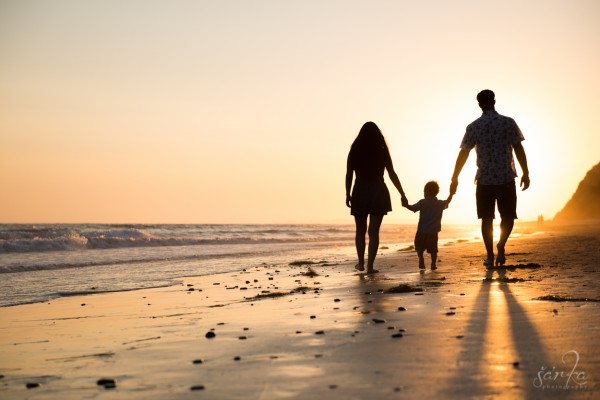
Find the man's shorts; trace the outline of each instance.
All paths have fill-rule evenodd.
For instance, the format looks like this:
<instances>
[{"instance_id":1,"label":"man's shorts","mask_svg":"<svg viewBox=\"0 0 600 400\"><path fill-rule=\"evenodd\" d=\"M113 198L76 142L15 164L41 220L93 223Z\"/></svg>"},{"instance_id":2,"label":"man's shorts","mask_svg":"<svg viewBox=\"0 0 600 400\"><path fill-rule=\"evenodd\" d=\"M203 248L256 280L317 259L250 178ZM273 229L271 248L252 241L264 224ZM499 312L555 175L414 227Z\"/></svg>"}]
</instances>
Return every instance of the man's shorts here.
<instances>
[{"instance_id":1,"label":"man's shorts","mask_svg":"<svg viewBox=\"0 0 600 400\"><path fill-rule=\"evenodd\" d=\"M415 250L418 252L424 252L425 250L429 253L438 253L438 233L424 233L417 231L414 242Z\"/></svg>"},{"instance_id":2,"label":"man's shorts","mask_svg":"<svg viewBox=\"0 0 600 400\"><path fill-rule=\"evenodd\" d=\"M517 217L516 211L517 199L515 181L501 185L477 185L476 193L477 213L479 219L486 218L495 219L495 207L497 203L499 213L502 219L516 219Z\"/></svg>"}]
</instances>

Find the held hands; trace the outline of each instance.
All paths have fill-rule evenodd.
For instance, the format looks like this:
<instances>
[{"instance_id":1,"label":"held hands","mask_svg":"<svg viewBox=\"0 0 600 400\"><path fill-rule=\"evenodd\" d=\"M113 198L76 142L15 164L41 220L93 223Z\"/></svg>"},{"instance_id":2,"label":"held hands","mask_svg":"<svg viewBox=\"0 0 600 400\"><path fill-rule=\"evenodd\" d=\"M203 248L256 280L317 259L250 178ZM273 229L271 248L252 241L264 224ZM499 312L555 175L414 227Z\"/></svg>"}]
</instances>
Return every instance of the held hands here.
<instances>
[{"instance_id":1,"label":"held hands","mask_svg":"<svg viewBox=\"0 0 600 400\"><path fill-rule=\"evenodd\" d=\"M407 200L406 196L401 196L401 203L403 207L407 207L409 205L408 198Z\"/></svg>"},{"instance_id":2,"label":"held hands","mask_svg":"<svg viewBox=\"0 0 600 400\"><path fill-rule=\"evenodd\" d=\"M520 186L523 187L522 191L524 191L528 189L530 185L530 179L528 175L527 173L527 175L523 175L521 179Z\"/></svg>"},{"instance_id":3,"label":"held hands","mask_svg":"<svg viewBox=\"0 0 600 400\"><path fill-rule=\"evenodd\" d=\"M458 185L458 181L457 179L453 179L451 182L450 189L449 191L451 195L457 194L456 193Z\"/></svg>"}]
</instances>

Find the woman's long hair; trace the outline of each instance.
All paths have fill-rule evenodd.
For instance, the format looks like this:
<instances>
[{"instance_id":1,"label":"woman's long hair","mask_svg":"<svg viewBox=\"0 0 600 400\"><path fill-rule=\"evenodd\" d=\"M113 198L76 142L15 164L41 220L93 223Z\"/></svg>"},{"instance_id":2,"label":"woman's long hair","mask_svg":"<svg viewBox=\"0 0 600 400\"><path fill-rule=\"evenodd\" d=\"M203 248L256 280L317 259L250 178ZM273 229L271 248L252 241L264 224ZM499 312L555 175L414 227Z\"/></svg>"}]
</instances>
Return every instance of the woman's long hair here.
<instances>
[{"instance_id":1,"label":"woman's long hair","mask_svg":"<svg viewBox=\"0 0 600 400\"><path fill-rule=\"evenodd\" d=\"M389 151L384 137L381 131L375 123L369 121L364 124L360 130L358 135L351 146L350 155L350 159L353 166L357 171L362 170L370 177L374 175L378 175L383 172L388 157Z\"/></svg>"},{"instance_id":2,"label":"woman's long hair","mask_svg":"<svg viewBox=\"0 0 600 400\"><path fill-rule=\"evenodd\" d=\"M365 151L372 150L376 148L380 148L387 149L387 145L384 137L381 131L377 125L373 122L369 121L364 124L361 128L358 135L353 143L352 147L356 147L360 151Z\"/></svg>"}]
</instances>

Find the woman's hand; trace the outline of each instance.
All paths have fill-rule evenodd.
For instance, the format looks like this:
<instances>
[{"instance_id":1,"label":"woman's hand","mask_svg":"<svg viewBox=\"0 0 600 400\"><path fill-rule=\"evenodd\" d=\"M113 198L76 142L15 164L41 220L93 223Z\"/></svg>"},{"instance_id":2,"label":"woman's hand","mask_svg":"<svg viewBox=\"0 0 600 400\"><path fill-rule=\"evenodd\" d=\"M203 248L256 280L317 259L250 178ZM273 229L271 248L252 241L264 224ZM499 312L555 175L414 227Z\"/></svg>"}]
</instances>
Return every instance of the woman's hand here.
<instances>
[{"instance_id":1,"label":"woman's hand","mask_svg":"<svg viewBox=\"0 0 600 400\"><path fill-rule=\"evenodd\" d=\"M352 199L351 195L346 195L346 204L348 208L351 208L351 203Z\"/></svg>"},{"instance_id":2,"label":"woman's hand","mask_svg":"<svg viewBox=\"0 0 600 400\"><path fill-rule=\"evenodd\" d=\"M409 203L407 198L405 197L407 196L401 196L401 203L403 207L407 207Z\"/></svg>"}]
</instances>

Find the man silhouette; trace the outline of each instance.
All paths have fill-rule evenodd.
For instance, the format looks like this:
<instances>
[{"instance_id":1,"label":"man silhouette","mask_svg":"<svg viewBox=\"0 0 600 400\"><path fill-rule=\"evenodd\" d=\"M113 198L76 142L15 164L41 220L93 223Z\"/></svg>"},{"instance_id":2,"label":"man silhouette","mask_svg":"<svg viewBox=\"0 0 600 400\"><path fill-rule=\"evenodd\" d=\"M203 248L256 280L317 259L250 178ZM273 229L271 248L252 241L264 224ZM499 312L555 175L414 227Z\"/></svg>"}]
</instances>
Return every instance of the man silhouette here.
<instances>
[{"instance_id":1,"label":"man silhouette","mask_svg":"<svg viewBox=\"0 0 600 400\"><path fill-rule=\"evenodd\" d=\"M475 148L477 156L477 170L475 181L477 185L476 198L478 218L481 219L481 230L488 257L483 264L488 268L494 267L493 232L493 225L496 203L501 217L500 230L500 237L496 247L498 252L495 262L495 266L502 266L506 263L505 246L514 226L514 221L517 217L516 212L516 204L517 200L515 182L517 176L513 156L513 149L523 173L520 184L525 191L529 186L530 182L526 154L521 142L525 139L514 119L498 114L495 110L495 93L487 89L480 92L477 96L478 103L483 112L482 116L468 125L460 147L460 151L457 158L450 188L450 193L454 194L458 186L458 177L468 158L470 150Z\"/></svg>"}]
</instances>

